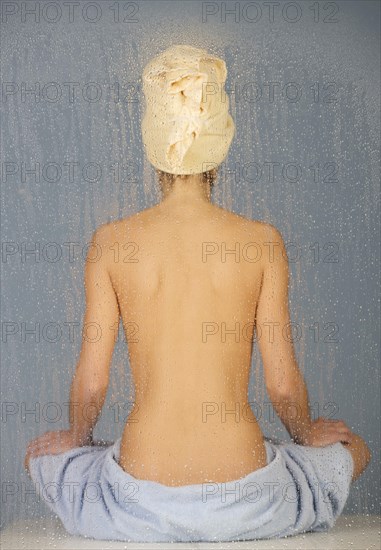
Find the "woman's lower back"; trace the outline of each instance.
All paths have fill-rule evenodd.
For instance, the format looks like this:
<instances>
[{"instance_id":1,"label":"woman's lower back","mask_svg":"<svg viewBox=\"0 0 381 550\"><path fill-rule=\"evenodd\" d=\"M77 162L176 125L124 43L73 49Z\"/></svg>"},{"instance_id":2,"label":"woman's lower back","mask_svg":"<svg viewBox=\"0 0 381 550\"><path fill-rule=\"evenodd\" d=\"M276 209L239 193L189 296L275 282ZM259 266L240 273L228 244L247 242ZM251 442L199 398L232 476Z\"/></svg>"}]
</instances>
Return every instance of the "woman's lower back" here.
<instances>
[{"instance_id":1,"label":"woman's lower back","mask_svg":"<svg viewBox=\"0 0 381 550\"><path fill-rule=\"evenodd\" d=\"M239 403L225 405L227 411L237 411L237 415L227 412L225 421L221 421L221 415L209 418L201 413L197 419L191 414L175 418L173 414L167 414L158 408L149 412L140 407L140 415L131 412L132 422L127 421L123 433L120 450L120 466L133 477L153 481L170 486L176 486L209 482L226 482L243 477L267 464L263 434L251 411L248 403L241 407ZM210 405L210 411L215 410L217 403Z\"/></svg>"}]
</instances>

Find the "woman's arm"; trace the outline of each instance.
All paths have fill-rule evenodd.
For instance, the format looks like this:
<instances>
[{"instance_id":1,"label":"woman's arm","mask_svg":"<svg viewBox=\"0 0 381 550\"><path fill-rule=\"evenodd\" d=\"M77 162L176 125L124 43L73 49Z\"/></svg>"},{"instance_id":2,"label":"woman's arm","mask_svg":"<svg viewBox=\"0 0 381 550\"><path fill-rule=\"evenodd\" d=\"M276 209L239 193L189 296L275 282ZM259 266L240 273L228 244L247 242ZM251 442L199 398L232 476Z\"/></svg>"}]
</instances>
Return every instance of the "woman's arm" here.
<instances>
[{"instance_id":1,"label":"woman's arm","mask_svg":"<svg viewBox=\"0 0 381 550\"><path fill-rule=\"evenodd\" d=\"M118 329L120 313L117 298L110 278L109 271L111 254L109 249L110 237L110 229L108 225L103 225L94 232L86 260L84 281L86 297L86 306L82 336L83 340L79 358L70 391L70 429L78 445L90 443L92 439L92 433L105 399L108 387L110 366Z\"/></svg>"},{"instance_id":2,"label":"woman's arm","mask_svg":"<svg viewBox=\"0 0 381 550\"><path fill-rule=\"evenodd\" d=\"M85 312L82 345L71 387L69 417L70 429L47 432L32 440L28 445L24 463L25 468L29 469L29 458L49 454L57 454L65 452L74 447L92 443L92 433L106 396L108 385L111 360L119 324L119 308L117 298L113 288L109 274L110 260L112 256L108 248L110 241L109 233L111 229L106 224L94 232L92 239L93 246L89 248L85 266L86 311Z\"/></svg>"},{"instance_id":3,"label":"woman's arm","mask_svg":"<svg viewBox=\"0 0 381 550\"><path fill-rule=\"evenodd\" d=\"M320 417L313 422L310 417L308 391L302 374L299 369L295 356L293 343L287 330L290 320L288 301L288 292L289 272L287 254L283 239L280 232L270 224L265 224L263 243L264 249L268 254L264 259L264 266L262 286L257 306L256 319L261 332L258 342L263 361L266 386L270 398L278 415L295 442L302 445L323 446L338 442L351 443L353 435L347 425L341 420L330 420Z\"/></svg>"},{"instance_id":4,"label":"woman's arm","mask_svg":"<svg viewBox=\"0 0 381 550\"><path fill-rule=\"evenodd\" d=\"M264 224L262 242L264 263L262 284L256 314L256 323L258 335L258 345L262 357L266 387L270 398L278 415L290 434L297 443L303 443L311 426L307 388L302 374L299 369L295 356L293 343L288 332L290 320L288 301L288 290L289 274L287 253L281 233L272 224Z\"/></svg>"}]
</instances>

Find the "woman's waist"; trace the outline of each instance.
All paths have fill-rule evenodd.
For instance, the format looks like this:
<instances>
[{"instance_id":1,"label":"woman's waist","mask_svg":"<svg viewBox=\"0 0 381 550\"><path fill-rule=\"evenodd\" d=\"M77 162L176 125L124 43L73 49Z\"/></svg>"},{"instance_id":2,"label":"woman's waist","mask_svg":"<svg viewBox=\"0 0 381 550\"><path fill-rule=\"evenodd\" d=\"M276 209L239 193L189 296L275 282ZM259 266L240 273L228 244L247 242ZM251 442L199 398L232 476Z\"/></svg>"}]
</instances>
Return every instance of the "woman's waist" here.
<instances>
[{"instance_id":1,"label":"woman's waist","mask_svg":"<svg viewBox=\"0 0 381 550\"><path fill-rule=\"evenodd\" d=\"M223 395L203 397L200 393L196 397L182 396L145 396L135 400L130 408L130 412L126 420L129 423L135 423L144 421L149 422L153 422L157 421L161 423L169 422L182 424L186 423L193 424L235 424L244 423L253 424L257 422L250 404L247 399L240 396Z\"/></svg>"},{"instance_id":2,"label":"woman's waist","mask_svg":"<svg viewBox=\"0 0 381 550\"><path fill-rule=\"evenodd\" d=\"M138 417L130 416L125 425L123 433L123 444L142 448L146 447L152 449L153 447L172 448L187 451L193 447L204 445L222 448L222 447L246 445L250 447L263 441L263 433L253 414L242 417L235 416L222 419L215 416L207 419L201 415L171 415L162 411L160 414L152 415L148 414Z\"/></svg>"},{"instance_id":3,"label":"woman's waist","mask_svg":"<svg viewBox=\"0 0 381 550\"><path fill-rule=\"evenodd\" d=\"M237 479L256 469L266 465L266 451L262 431L257 423L248 425L243 423L236 425L222 424L218 426L209 426L203 429L196 428L179 430L167 425L161 427L157 425L153 428L150 424L144 423L142 425L134 424L126 424L122 437L120 451L120 463L123 468L137 478L154 480L166 484L169 477L175 485L191 483L200 483L204 481L203 476L207 476L212 481L217 474L219 482L230 479Z\"/></svg>"}]
</instances>

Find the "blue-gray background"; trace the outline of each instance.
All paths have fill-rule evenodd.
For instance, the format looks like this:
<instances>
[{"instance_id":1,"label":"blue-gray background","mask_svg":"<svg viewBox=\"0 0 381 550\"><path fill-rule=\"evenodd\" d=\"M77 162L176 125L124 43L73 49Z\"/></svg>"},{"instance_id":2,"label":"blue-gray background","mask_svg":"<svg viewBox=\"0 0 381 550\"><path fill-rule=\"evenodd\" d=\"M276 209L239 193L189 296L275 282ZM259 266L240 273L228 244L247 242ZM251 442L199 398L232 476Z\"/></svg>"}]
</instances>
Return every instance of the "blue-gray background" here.
<instances>
[{"instance_id":1,"label":"blue-gray background","mask_svg":"<svg viewBox=\"0 0 381 550\"><path fill-rule=\"evenodd\" d=\"M47 513L43 505L24 492L33 488L22 466L27 441L45 431L66 428L69 387L81 345L80 329L84 311L83 269L87 243L97 225L128 216L159 201L154 171L144 156L140 132L142 108L141 71L149 59L173 43L185 43L203 47L227 60L227 88L237 132L212 199L219 205L250 218L263 219L277 226L290 246L290 307L292 320L300 328L295 350L317 415L343 419L370 444L374 458L364 475L353 485L344 513L379 513L380 392L379 387L379 208L379 2L297 2L281 14L286 3L275 9L273 22L264 2L256 2L262 11L254 22L254 11L241 1L236 15L223 15L220 2L210 4L213 15L203 15L203 2L138 2L127 10L119 2L119 14L111 9L115 2L97 1L98 13L81 2L72 20L62 3L62 15L40 2L41 16L21 14L21 2L3 3L1 50L2 66L2 287L1 422L2 526L17 518ZM125 414L123 404L133 401L127 351L121 333L114 352L110 389L95 435L111 440L120 436ZM258 418L266 435L287 438L287 432L264 404L268 400L263 381L260 355L255 347L249 398L263 405ZM39 324L40 336L24 332ZM40 256L21 252L39 246ZM24 171L38 165L39 176ZM68 243L76 243L70 259ZM268 163L275 163L272 178ZM297 88L302 95L293 101Z\"/></svg>"}]
</instances>

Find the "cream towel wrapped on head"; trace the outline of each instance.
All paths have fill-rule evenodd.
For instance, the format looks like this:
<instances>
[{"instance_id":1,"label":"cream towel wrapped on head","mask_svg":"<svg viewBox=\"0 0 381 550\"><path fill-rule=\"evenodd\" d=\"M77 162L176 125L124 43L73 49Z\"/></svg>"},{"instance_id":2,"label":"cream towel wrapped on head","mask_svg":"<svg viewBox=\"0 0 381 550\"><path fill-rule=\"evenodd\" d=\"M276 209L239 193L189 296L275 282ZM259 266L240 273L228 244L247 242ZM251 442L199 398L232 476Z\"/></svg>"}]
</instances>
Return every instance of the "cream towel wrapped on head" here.
<instances>
[{"instance_id":1,"label":"cream towel wrapped on head","mask_svg":"<svg viewBox=\"0 0 381 550\"><path fill-rule=\"evenodd\" d=\"M235 132L234 122L229 112L229 99L224 89L227 73L225 61L210 54L206 50L187 45L176 45L169 48L154 58L145 66L142 77L146 105L142 123L142 137L147 156L151 164L162 171L174 174L196 174L210 170L220 164L226 156Z\"/></svg>"}]
</instances>

